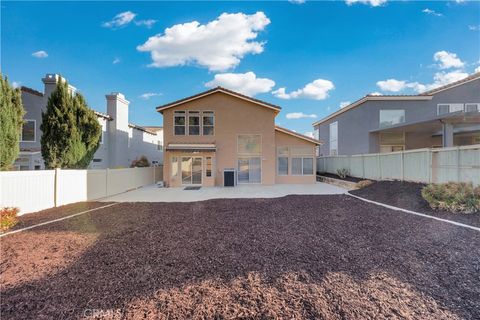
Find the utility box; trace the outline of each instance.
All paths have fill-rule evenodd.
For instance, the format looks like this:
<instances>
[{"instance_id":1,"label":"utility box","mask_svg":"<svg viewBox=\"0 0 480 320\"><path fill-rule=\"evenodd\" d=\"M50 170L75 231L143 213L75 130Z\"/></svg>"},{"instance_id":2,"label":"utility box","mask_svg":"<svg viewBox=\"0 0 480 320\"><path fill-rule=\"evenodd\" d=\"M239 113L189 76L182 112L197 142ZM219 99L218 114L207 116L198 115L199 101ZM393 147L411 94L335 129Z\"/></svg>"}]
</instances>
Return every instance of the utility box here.
<instances>
[{"instance_id":1,"label":"utility box","mask_svg":"<svg viewBox=\"0 0 480 320\"><path fill-rule=\"evenodd\" d=\"M225 170L224 168L223 175L224 187L234 187L236 184L236 170L232 168L226 168Z\"/></svg>"}]
</instances>

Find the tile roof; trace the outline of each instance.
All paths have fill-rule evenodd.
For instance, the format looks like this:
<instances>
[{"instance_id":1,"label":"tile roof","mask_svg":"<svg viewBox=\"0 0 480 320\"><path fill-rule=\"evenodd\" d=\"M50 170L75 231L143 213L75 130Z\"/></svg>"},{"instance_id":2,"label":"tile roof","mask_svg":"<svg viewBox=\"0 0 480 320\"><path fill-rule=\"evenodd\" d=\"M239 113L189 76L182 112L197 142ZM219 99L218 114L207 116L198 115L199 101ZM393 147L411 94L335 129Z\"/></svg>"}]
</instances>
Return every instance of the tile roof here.
<instances>
[{"instance_id":1,"label":"tile roof","mask_svg":"<svg viewBox=\"0 0 480 320\"><path fill-rule=\"evenodd\" d=\"M23 86L21 86L20 90L24 92L25 92L42 97L43 97L43 93L40 92L31 88Z\"/></svg>"},{"instance_id":2,"label":"tile roof","mask_svg":"<svg viewBox=\"0 0 480 320\"><path fill-rule=\"evenodd\" d=\"M465 78L455 82L450 83L446 85L430 90L423 93L420 95L429 95L437 93L437 92L445 90L467 82L472 81L470 80L480 79L480 72L477 72Z\"/></svg>"},{"instance_id":3,"label":"tile roof","mask_svg":"<svg viewBox=\"0 0 480 320\"><path fill-rule=\"evenodd\" d=\"M275 130L298 137L298 138L306 140L313 143L318 144L318 145L323 144L322 141L318 140L308 136L301 134L298 133L289 129L276 125L275 126Z\"/></svg>"},{"instance_id":4,"label":"tile roof","mask_svg":"<svg viewBox=\"0 0 480 320\"><path fill-rule=\"evenodd\" d=\"M219 86L214 88L213 88L197 94L184 98L180 99L164 105L159 106L155 109L160 112L166 109L188 101L194 100L213 93L218 92L222 92L248 100L254 103L269 107L280 111L281 107L261 100L239 93Z\"/></svg>"}]
</instances>

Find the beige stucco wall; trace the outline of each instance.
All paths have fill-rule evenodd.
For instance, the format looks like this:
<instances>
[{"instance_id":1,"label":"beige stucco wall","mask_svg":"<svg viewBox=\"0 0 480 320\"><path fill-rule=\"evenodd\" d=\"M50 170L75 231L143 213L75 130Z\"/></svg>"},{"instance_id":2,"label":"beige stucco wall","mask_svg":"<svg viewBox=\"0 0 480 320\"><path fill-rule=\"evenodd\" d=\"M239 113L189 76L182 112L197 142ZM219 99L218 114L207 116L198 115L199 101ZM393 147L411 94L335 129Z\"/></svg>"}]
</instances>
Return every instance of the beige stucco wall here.
<instances>
[{"instance_id":1,"label":"beige stucco wall","mask_svg":"<svg viewBox=\"0 0 480 320\"><path fill-rule=\"evenodd\" d=\"M167 148L170 143L214 143L217 149L215 156L215 185L219 186L223 185L223 169L228 168L237 168L237 135L242 134L260 134L262 141L262 184L270 185L275 183L276 160L275 155L275 133L274 120L276 113L273 109L261 106L245 100L218 92L163 111L164 145ZM215 111L215 131L213 136L174 136L173 131L173 115L175 110L182 110ZM170 181L171 152L166 151L164 162L164 175L167 185L177 185L178 181Z\"/></svg>"},{"instance_id":2,"label":"beige stucco wall","mask_svg":"<svg viewBox=\"0 0 480 320\"><path fill-rule=\"evenodd\" d=\"M276 184L301 184L316 183L316 177L315 173L316 169L315 144L306 140L295 137L295 136L278 131L276 131L275 139L276 147L299 147L297 146L307 147L311 148L311 155L314 161L313 169L314 167L314 175L292 175L291 172L292 172L291 168L292 164L291 157L289 157L288 169L289 175L278 175L277 167L275 167L276 177Z\"/></svg>"}]
</instances>

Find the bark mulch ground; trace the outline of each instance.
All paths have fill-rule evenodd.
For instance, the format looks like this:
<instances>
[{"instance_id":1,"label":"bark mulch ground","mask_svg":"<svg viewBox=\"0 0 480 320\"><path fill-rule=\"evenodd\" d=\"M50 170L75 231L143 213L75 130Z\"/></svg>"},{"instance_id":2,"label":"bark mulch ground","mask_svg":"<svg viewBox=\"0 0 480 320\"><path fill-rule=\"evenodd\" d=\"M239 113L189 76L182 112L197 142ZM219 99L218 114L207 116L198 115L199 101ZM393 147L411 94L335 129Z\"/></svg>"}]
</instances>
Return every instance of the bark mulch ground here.
<instances>
[{"instance_id":1,"label":"bark mulch ground","mask_svg":"<svg viewBox=\"0 0 480 320\"><path fill-rule=\"evenodd\" d=\"M433 210L429 205L427 201L422 198L421 189L426 185L421 183L394 181L378 181L367 187L357 190L350 191L352 194L371 200L405 209L414 211L466 224L473 226L480 227L480 213L467 214L457 213L452 213L447 211Z\"/></svg>"},{"instance_id":2,"label":"bark mulch ground","mask_svg":"<svg viewBox=\"0 0 480 320\"><path fill-rule=\"evenodd\" d=\"M329 173L320 173L319 175L331 178L347 181L352 182L358 182L366 179L359 178L355 177L348 176L344 178L342 178L339 176L335 174Z\"/></svg>"},{"instance_id":3,"label":"bark mulch ground","mask_svg":"<svg viewBox=\"0 0 480 320\"><path fill-rule=\"evenodd\" d=\"M88 210L104 206L110 204L103 202L79 202L77 203L61 206L55 208L43 210L38 212L25 214L18 217L18 223L12 228L7 231L10 231L20 229L34 225L44 222L53 220Z\"/></svg>"},{"instance_id":4,"label":"bark mulch ground","mask_svg":"<svg viewBox=\"0 0 480 320\"><path fill-rule=\"evenodd\" d=\"M142 318L153 319L230 318L349 319L372 318L445 319L480 319L480 254L480 233L442 222L395 211L361 201L345 195L326 196L290 196L274 199L221 199L192 203L124 203L1 238L0 277L2 319Z\"/></svg>"}]
</instances>

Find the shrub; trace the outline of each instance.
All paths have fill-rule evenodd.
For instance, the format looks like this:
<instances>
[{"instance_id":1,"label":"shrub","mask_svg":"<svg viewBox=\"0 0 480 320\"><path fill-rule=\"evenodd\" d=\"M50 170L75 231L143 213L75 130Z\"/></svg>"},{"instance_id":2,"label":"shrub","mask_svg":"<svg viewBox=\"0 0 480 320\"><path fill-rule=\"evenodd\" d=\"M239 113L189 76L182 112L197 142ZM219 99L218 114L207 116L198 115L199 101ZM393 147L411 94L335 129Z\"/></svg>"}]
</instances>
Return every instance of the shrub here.
<instances>
[{"instance_id":1,"label":"shrub","mask_svg":"<svg viewBox=\"0 0 480 320\"><path fill-rule=\"evenodd\" d=\"M349 174L349 170L345 168L340 168L342 169L337 169L337 174L340 178L345 179Z\"/></svg>"},{"instance_id":2,"label":"shrub","mask_svg":"<svg viewBox=\"0 0 480 320\"><path fill-rule=\"evenodd\" d=\"M473 187L472 183L458 183L450 182L443 184L430 184L422 189L422 196L429 204L432 209L445 210L456 213L456 212L465 213L472 213L480 211L480 187L474 188Z\"/></svg>"},{"instance_id":3,"label":"shrub","mask_svg":"<svg viewBox=\"0 0 480 320\"><path fill-rule=\"evenodd\" d=\"M5 207L0 209L0 231L5 231L14 226L18 223L17 215L19 211L19 209L18 208L10 207Z\"/></svg>"},{"instance_id":4,"label":"shrub","mask_svg":"<svg viewBox=\"0 0 480 320\"><path fill-rule=\"evenodd\" d=\"M356 188L359 189L366 187L374 183L370 180L362 180L356 183Z\"/></svg>"},{"instance_id":5,"label":"shrub","mask_svg":"<svg viewBox=\"0 0 480 320\"><path fill-rule=\"evenodd\" d=\"M139 158L132 161L131 165L132 169L134 167L150 167L150 163L147 158L147 157L143 155Z\"/></svg>"}]
</instances>

